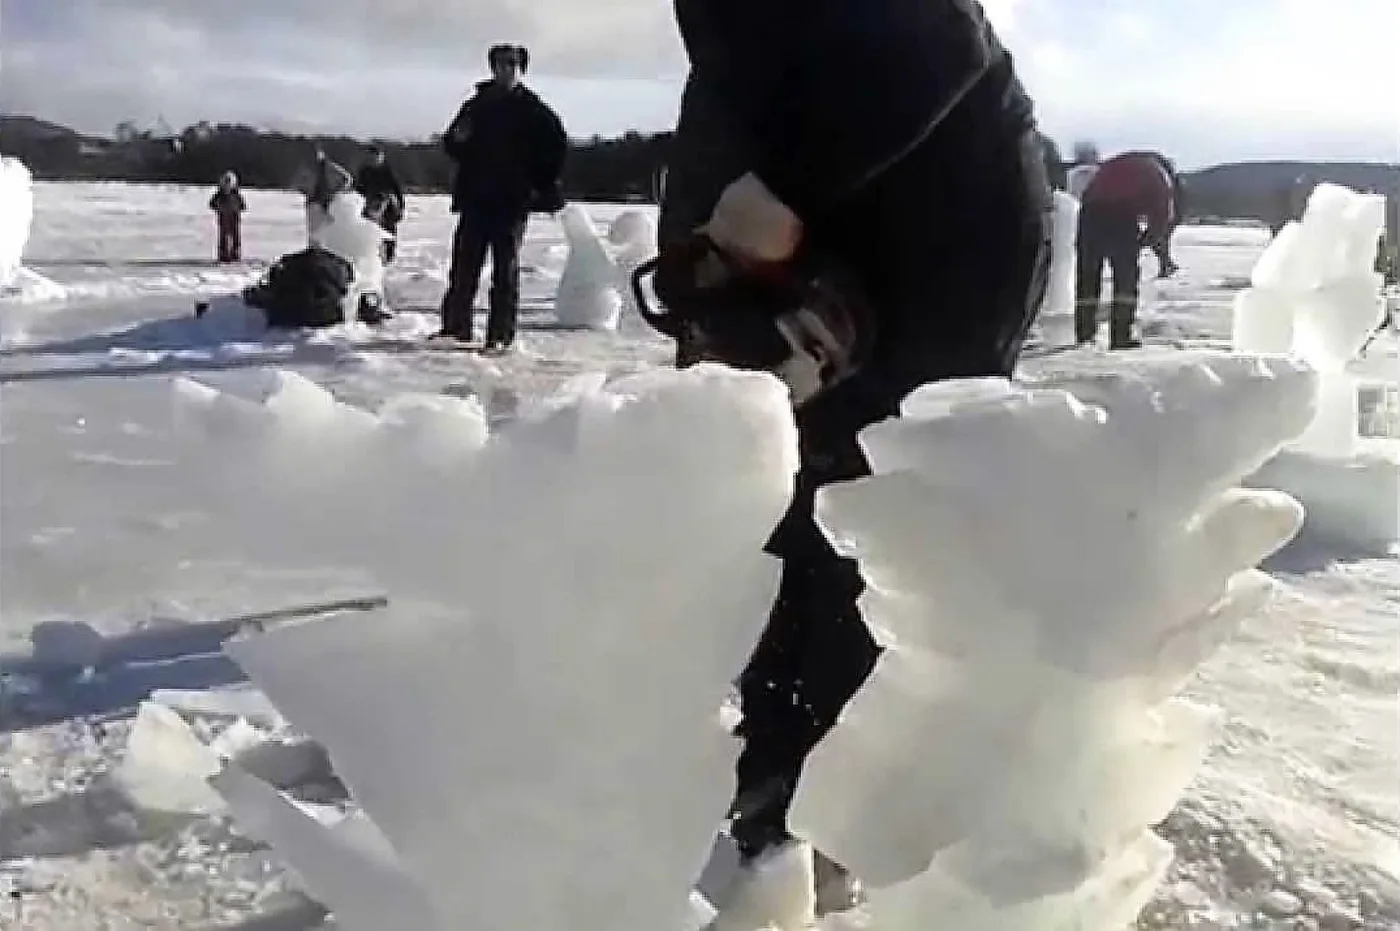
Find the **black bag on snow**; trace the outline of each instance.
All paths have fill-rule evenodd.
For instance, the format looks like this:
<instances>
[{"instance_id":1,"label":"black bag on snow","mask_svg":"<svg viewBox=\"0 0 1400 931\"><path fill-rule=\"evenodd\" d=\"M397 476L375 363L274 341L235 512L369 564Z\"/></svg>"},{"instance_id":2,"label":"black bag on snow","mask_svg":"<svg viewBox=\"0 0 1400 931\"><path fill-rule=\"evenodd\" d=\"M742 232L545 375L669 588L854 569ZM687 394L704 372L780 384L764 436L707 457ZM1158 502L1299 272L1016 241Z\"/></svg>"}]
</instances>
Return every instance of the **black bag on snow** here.
<instances>
[{"instance_id":1,"label":"black bag on snow","mask_svg":"<svg viewBox=\"0 0 1400 931\"><path fill-rule=\"evenodd\" d=\"M343 319L342 303L348 292L354 276L351 264L333 253L314 247L284 256L271 266L260 282L243 290L244 303L264 311L269 328L327 327L341 323Z\"/></svg>"}]
</instances>

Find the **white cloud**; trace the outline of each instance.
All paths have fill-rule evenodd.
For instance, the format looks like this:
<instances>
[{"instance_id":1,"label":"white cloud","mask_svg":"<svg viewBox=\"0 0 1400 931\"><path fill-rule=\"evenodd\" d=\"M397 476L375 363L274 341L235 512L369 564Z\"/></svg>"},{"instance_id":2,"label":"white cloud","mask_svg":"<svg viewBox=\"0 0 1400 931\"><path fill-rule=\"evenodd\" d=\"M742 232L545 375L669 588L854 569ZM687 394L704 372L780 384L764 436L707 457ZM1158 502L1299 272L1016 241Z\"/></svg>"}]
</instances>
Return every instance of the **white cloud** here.
<instances>
[{"instance_id":1,"label":"white cloud","mask_svg":"<svg viewBox=\"0 0 1400 931\"><path fill-rule=\"evenodd\" d=\"M423 136L438 129L485 70L485 50L496 41L520 42L532 48L532 83L557 103L572 131L582 135L670 125L685 64L669 1L661 0L247 0L231 4L174 0L10 0L5 6L5 56L0 108L44 116L90 131L107 131L122 118L152 121L159 114L176 126L204 118L371 134ZM1173 148L1189 164L1236 153L1400 159L1400 105L1394 95L1394 40L1400 33L1400 4L1393 0L1334 0L1324 8L1309 0L1185 0L1148 4L1123 0L987 0L988 15L1002 33L1051 133L1066 143L1081 135Z\"/></svg>"}]
</instances>

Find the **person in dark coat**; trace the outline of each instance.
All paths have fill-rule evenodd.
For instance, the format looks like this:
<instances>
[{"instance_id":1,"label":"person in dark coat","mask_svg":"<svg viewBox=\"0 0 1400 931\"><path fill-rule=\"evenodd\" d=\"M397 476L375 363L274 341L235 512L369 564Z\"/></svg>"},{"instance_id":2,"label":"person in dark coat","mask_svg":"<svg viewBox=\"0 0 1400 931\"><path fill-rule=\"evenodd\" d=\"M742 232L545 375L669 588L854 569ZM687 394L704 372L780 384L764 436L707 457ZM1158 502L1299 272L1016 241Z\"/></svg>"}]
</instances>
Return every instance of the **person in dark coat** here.
<instances>
[{"instance_id":1,"label":"person in dark coat","mask_svg":"<svg viewBox=\"0 0 1400 931\"><path fill-rule=\"evenodd\" d=\"M1113 349L1135 348L1140 344L1134 333L1137 312L1140 271L1138 257L1142 248L1162 249L1176 222L1175 182L1154 153L1123 153L1102 162L1083 192L1078 220L1075 329L1077 343L1087 343L1095 340L1104 264L1109 266L1112 283L1112 300L1110 320L1110 344Z\"/></svg>"},{"instance_id":2,"label":"person in dark coat","mask_svg":"<svg viewBox=\"0 0 1400 931\"><path fill-rule=\"evenodd\" d=\"M404 215L406 201L402 186L382 147L374 146L370 152L370 158L357 170L353 188L365 198L365 215L392 235L383 244L384 262L391 263L396 255L397 229Z\"/></svg>"},{"instance_id":3,"label":"person in dark coat","mask_svg":"<svg viewBox=\"0 0 1400 931\"><path fill-rule=\"evenodd\" d=\"M696 266L695 293L789 270L811 256L827 256L849 279L872 318L865 362L848 377L802 402L794 388L800 459L793 500L766 548L783 561L780 589L760 641L739 678L743 743L730 833L749 858L788 838L787 814L804 760L872 670L879 651L856 605L865 585L855 561L837 554L813 519L818 488L871 473L856 436L868 424L897 415L902 398L921 385L945 378L1010 375L1046 287L1053 211L1045 157L1029 98L980 5L972 0L812 0L797 18L752 0L675 0L675 12L691 65L670 154L659 219L657 263L694 247L699 229L729 260L729 279ZM771 345L770 318L756 312L745 326ZM669 316L688 312L662 296L658 264L657 293ZM677 365L698 358L679 337Z\"/></svg>"},{"instance_id":4,"label":"person in dark coat","mask_svg":"<svg viewBox=\"0 0 1400 931\"><path fill-rule=\"evenodd\" d=\"M217 242L216 251L217 261L221 263L241 262L241 218L248 206L239 188L238 179L234 172L228 171L221 176L219 183L209 202L209 209L214 212L216 220Z\"/></svg>"},{"instance_id":5,"label":"person in dark coat","mask_svg":"<svg viewBox=\"0 0 1400 931\"><path fill-rule=\"evenodd\" d=\"M486 253L490 250L493 268L486 342L488 349L506 348L514 341L518 308L519 255L529 211L556 212L564 206L558 182L567 150L567 136L561 120L553 110L519 80L528 65L528 52L520 46L496 45L487 54L493 77L477 84L475 94L465 102L443 135L444 150L457 163L450 208L459 215L453 241L448 287L442 301L442 335L467 340L471 339L473 302Z\"/></svg>"}]
</instances>

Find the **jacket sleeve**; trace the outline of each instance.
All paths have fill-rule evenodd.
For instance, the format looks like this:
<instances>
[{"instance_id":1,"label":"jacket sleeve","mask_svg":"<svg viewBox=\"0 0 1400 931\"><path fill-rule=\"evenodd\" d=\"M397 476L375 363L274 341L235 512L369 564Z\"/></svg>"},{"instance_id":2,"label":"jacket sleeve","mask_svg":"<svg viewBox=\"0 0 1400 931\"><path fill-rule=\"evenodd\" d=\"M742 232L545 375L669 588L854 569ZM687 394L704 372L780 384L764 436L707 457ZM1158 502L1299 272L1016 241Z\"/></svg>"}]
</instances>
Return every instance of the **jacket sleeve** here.
<instances>
[{"instance_id":1,"label":"jacket sleeve","mask_svg":"<svg viewBox=\"0 0 1400 931\"><path fill-rule=\"evenodd\" d=\"M560 117L549 105L537 99L534 123L534 143L537 153L537 176L534 180L537 185L551 184L557 180L562 172L568 149L567 133Z\"/></svg>"},{"instance_id":2,"label":"jacket sleeve","mask_svg":"<svg viewBox=\"0 0 1400 931\"><path fill-rule=\"evenodd\" d=\"M688 15L694 34L684 37L698 79L714 81L754 138L755 173L801 216L818 212L854 193L923 140L1003 54L978 5L970 0L676 0L684 32Z\"/></svg>"},{"instance_id":3,"label":"jacket sleeve","mask_svg":"<svg viewBox=\"0 0 1400 931\"><path fill-rule=\"evenodd\" d=\"M219 192L216 191L211 197L208 204L210 210L217 212L220 208L220 203Z\"/></svg>"},{"instance_id":4,"label":"jacket sleeve","mask_svg":"<svg viewBox=\"0 0 1400 931\"><path fill-rule=\"evenodd\" d=\"M442 146L447 155L455 160L460 160L464 157L470 129L470 121L477 97L473 96L464 102L456 115L444 131L442 138Z\"/></svg>"},{"instance_id":5,"label":"jacket sleeve","mask_svg":"<svg viewBox=\"0 0 1400 931\"><path fill-rule=\"evenodd\" d=\"M1144 194L1144 214L1146 221L1145 239L1150 243L1162 242L1168 237L1176 220L1175 185L1173 176L1165 166L1154 159L1147 167L1147 176Z\"/></svg>"},{"instance_id":6,"label":"jacket sleeve","mask_svg":"<svg viewBox=\"0 0 1400 931\"><path fill-rule=\"evenodd\" d=\"M238 212L245 212L247 209L247 205L243 195L242 195L241 191L235 193L236 200L236 204Z\"/></svg>"}]
</instances>

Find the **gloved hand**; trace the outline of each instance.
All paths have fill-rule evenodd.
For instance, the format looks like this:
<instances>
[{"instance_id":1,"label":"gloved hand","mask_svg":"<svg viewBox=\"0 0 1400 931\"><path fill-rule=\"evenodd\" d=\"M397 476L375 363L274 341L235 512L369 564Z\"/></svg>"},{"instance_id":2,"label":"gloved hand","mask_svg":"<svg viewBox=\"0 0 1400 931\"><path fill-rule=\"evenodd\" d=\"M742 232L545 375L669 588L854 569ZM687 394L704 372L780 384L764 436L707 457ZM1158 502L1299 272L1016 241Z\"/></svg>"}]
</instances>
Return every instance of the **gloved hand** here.
<instances>
[{"instance_id":1,"label":"gloved hand","mask_svg":"<svg viewBox=\"0 0 1400 931\"><path fill-rule=\"evenodd\" d=\"M803 224L796 214L778 199L756 175L750 172L730 183L722 193L709 219L700 229L719 247L738 259L766 263L780 263L791 259L796 253L803 237Z\"/></svg>"},{"instance_id":2,"label":"gloved hand","mask_svg":"<svg viewBox=\"0 0 1400 931\"><path fill-rule=\"evenodd\" d=\"M530 204L530 209L535 212L551 214L556 214L566 206L566 202L559 184L557 181L535 190L532 194Z\"/></svg>"}]
</instances>

